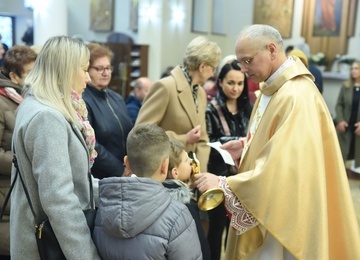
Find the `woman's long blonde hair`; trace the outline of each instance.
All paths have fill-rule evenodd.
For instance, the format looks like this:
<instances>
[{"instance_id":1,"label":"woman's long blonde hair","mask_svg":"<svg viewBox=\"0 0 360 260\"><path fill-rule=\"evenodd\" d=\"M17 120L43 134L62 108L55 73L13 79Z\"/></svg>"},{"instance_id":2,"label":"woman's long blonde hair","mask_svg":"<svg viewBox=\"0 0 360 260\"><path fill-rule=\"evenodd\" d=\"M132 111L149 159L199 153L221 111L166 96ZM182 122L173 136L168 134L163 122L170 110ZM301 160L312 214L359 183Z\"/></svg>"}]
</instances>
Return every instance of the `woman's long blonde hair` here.
<instances>
[{"instance_id":1,"label":"woman's long blonde hair","mask_svg":"<svg viewBox=\"0 0 360 260\"><path fill-rule=\"evenodd\" d=\"M26 94L31 93L38 101L59 111L69 121L77 125L79 124L74 110L71 103L71 91L78 76L79 70L81 68L87 68L89 61L90 53L85 44L80 41L67 36L54 36L56 37L49 38L42 48L35 62L34 68L30 71L25 80L25 84Z\"/></svg>"},{"instance_id":2,"label":"woman's long blonde hair","mask_svg":"<svg viewBox=\"0 0 360 260\"><path fill-rule=\"evenodd\" d=\"M351 70L352 65L355 63L360 67L360 60L355 60L350 66L349 79L345 81L345 84L344 82L345 87L349 88L353 86L354 86L355 82L355 79L352 77Z\"/></svg>"}]
</instances>

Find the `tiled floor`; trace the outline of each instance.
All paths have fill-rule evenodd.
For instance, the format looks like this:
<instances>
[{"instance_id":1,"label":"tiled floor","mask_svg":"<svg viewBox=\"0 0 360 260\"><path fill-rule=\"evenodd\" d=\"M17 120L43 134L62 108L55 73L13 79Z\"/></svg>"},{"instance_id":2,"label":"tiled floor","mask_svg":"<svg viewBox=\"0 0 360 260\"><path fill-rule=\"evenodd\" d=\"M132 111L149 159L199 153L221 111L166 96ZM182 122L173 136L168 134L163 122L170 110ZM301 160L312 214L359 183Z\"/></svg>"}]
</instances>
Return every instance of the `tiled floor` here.
<instances>
[{"instance_id":1,"label":"tiled floor","mask_svg":"<svg viewBox=\"0 0 360 260\"><path fill-rule=\"evenodd\" d=\"M354 206L356 213L359 226L359 231L360 229L360 174L353 173L349 171L348 172L348 178L351 192ZM221 256L221 260L225 260L225 256L224 251Z\"/></svg>"}]
</instances>

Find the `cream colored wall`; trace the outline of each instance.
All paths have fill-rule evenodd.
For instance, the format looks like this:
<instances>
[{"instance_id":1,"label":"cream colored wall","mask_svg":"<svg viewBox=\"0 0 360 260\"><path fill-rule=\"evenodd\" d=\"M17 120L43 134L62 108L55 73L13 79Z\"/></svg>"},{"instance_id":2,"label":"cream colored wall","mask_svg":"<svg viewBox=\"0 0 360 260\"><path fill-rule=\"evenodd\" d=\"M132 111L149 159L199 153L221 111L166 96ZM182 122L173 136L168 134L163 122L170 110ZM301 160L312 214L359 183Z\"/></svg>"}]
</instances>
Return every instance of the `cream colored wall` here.
<instances>
[{"instance_id":1,"label":"cream colored wall","mask_svg":"<svg viewBox=\"0 0 360 260\"><path fill-rule=\"evenodd\" d=\"M166 67L170 65L182 64L182 56L187 45L196 35L204 35L210 39L217 42L221 48L224 56L234 53L234 47L237 35L244 26L251 25L253 20L253 12L254 0L243 1L233 0L226 0L226 15L221 14L225 21L226 35L217 35L211 33L211 19L212 15L211 11L212 7L210 4L207 22L207 27L208 31L204 33L199 33L191 32L192 12L192 0L185 0L181 1L175 0L140 0L138 42L142 44L150 44L149 55L149 77L153 80L157 80ZM303 43L304 39L301 36L301 21L303 6L303 0L294 0L294 16L292 26L292 37L288 39L284 39L284 46L292 44ZM182 24L175 26L172 22L171 18L172 8L175 4L184 9L185 17ZM143 17L142 9L148 11L150 3L158 8L158 12L156 14L156 18L150 21L147 17Z\"/></svg>"},{"instance_id":2,"label":"cream colored wall","mask_svg":"<svg viewBox=\"0 0 360 260\"><path fill-rule=\"evenodd\" d=\"M142 7L145 12L140 11L139 16L139 29L137 34L129 29L129 18L130 0L114 0L115 4L114 14L114 31L127 33L132 36L137 43L149 45L149 77L154 80L157 80L162 72L167 66L179 64L182 62L182 56L188 42L200 33L191 32L192 0L139 0L140 10ZM226 0L226 13L223 17L227 30L226 35L214 35L210 32L202 34L215 41L219 44L223 52L224 56L234 52L234 43L239 32L244 26L252 24L254 0L241 1L237 0ZM67 0L67 29L68 35L82 35L86 40L104 42L110 32L95 32L90 29L90 1L86 0ZM16 43L21 44L21 37L26 28L26 20L29 16L30 11L23 8L23 0L0 0L0 13L13 15L17 17L16 38ZM301 25L303 9L303 0L294 0L294 7L292 29L292 36L288 39L284 39L284 46L305 42L301 35ZM356 22L355 31L355 36L350 38L348 52L360 59L360 20L359 17ZM182 6L185 16L183 23L175 26L171 21L172 7L176 5ZM144 15L150 3L157 6L158 10L155 19L151 21L145 19ZM209 10L208 19L208 26L210 29L211 19L211 13ZM359 3L357 13L360 13L360 5ZM52 23L47 25L51 31ZM50 1L59 1L57 0L47 0ZM57 23L54 19L52 22Z\"/></svg>"}]
</instances>

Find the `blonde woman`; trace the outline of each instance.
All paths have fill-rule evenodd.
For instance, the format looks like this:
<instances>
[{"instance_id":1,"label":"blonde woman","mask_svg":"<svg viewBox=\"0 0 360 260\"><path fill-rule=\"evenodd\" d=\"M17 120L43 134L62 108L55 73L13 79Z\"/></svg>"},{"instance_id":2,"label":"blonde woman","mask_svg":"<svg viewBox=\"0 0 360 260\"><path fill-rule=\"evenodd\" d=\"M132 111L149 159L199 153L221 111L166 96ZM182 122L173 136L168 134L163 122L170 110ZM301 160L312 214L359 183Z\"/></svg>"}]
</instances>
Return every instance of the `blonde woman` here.
<instances>
[{"instance_id":1,"label":"blonde woman","mask_svg":"<svg viewBox=\"0 0 360 260\"><path fill-rule=\"evenodd\" d=\"M335 121L340 145L344 161L351 160L355 160L352 166L352 170L360 173L360 169L354 169L360 167L360 115L359 108L360 96L360 62L359 60L352 63L349 79L344 83L340 90L335 109L336 115Z\"/></svg>"},{"instance_id":2,"label":"blonde woman","mask_svg":"<svg viewBox=\"0 0 360 260\"><path fill-rule=\"evenodd\" d=\"M89 81L88 69L90 54L88 48L80 41L64 36L57 36L49 39L45 44L39 54L32 70L25 79L26 95L19 107L16 119L13 140L13 149L16 154L20 171L29 195L38 220L34 220L20 180L16 182L11 198L10 230L11 236L11 258L16 259L40 259L34 234L34 226L36 222L48 218L63 252L67 259L100 259L90 233L83 211L90 207L90 193L88 176L90 165L90 150L86 143L89 138L93 138L90 132L88 137L83 132L84 125L73 106L71 96L74 90L80 95ZM97 184L93 179L95 192L97 194ZM11 175L15 175L14 166Z\"/></svg>"}]
</instances>

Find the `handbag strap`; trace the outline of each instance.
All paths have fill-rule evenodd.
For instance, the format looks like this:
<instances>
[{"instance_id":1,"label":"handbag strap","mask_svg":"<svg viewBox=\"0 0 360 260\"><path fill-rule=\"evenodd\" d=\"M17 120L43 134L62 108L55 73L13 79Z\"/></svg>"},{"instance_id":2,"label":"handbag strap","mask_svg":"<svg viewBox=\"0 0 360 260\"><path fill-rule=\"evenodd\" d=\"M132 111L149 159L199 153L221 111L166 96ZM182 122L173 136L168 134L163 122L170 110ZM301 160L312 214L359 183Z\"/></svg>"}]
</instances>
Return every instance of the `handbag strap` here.
<instances>
[{"instance_id":1,"label":"handbag strap","mask_svg":"<svg viewBox=\"0 0 360 260\"><path fill-rule=\"evenodd\" d=\"M35 220L36 220L37 217L32 204L28 191L26 187L23 179L21 175L17 161L16 155L15 152L15 148L13 144L14 155L13 153L13 159L12 161L16 169L15 177L14 178L11 184L9 192L8 192L3 205L2 208L0 215L0 219L2 219L4 213L9 200L10 196L12 192L16 181L18 176L19 176L21 182L27 199L32 213Z\"/></svg>"},{"instance_id":2,"label":"handbag strap","mask_svg":"<svg viewBox=\"0 0 360 260\"><path fill-rule=\"evenodd\" d=\"M222 126L224 130L226 136L230 136L231 135L228 124L227 123L221 108L218 104L216 100L214 98L211 102L215 108L216 108L219 115Z\"/></svg>"},{"instance_id":3,"label":"handbag strap","mask_svg":"<svg viewBox=\"0 0 360 260\"><path fill-rule=\"evenodd\" d=\"M12 182L11 183L10 189L9 190L4 201L4 203L1 210L0 215L0 219L1 221L5 212L5 210L7 206L8 202L10 198L11 193L13 189L13 188L18 176L18 172L16 172L15 176Z\"/></svg>"}]
</instances>

